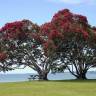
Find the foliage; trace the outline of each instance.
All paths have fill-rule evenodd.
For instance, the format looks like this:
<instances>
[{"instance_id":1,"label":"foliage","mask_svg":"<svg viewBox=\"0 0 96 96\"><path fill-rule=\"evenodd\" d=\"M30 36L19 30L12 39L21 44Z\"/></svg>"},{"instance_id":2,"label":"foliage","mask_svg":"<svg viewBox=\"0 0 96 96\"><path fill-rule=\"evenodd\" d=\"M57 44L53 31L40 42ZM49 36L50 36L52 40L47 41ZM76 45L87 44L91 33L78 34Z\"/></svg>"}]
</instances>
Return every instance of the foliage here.
<instances>
[{"instance_id":1,"label":"foliage","mask_svg":"<svg viewBox=\"0 0 96 96\"><path fill-rule=\"evenodd\" d=\"M50 22L44 24L40 26L37 25L28 20L17 21L5 24L5 26L0 29L0 65L1 71L4 70L9 70L17 68L21 68L22 65L24 69L27 65L28 66L33 69L38 73L40 77L38 78L47 80L47 76L50 70L52 70L52 72L56 72L58 71L60 72L67 68L72 74L73 75L80 79L86 79L86 74L89 69L96 66L96 28L89 25L86 17L81 15L75 14L71 12L67 9L64 9L55 14Z\"/></svg>"},{"instance_id":2,"label":"foliage","mask_svg":"<svg viewBox=\"0 0 96 96\"><path fill-rule=\"evenodd\" d=\"M10 66L13 66L11 67L15 69L17 68L21 68L22 65L24 69L27 65L28 66L34 70L38 72L37 73L41 76L38 78L42 79L44 79L42 78L47 79L47 74L49 73L50 69L49 65L50 61L49 63L49 58L47 58L44 54L43 47L42 49L44 41L41 37L40 33L39 32L40 29L38 25L37 24L33 24L31 21L27 20L21 20L23 21L18 21L6 24L4 25L6 26L2 27L1 32L2 34L1 39L3 43L4 41L4 46L6 51L8 55L8 57L10 60ZM6 59L3 57L1 57L1 59Z\"/></svg>"},{"instance_id":3,"label":"foliage","mask_svg":"<svg viewBox=\"0 0 96 96\"><path fill-rule=\"evenodd\" d=\"M85 79L86 77L87 70L94 66L96 66L96 34L95 28L93 28L89 25L86 17L81 15L71 13L68 9L64 9L55 14L52 19L51 22L47 23L46 23L43 25L41 27L42 34L47 37L46 42L44 48L45 46L45 51L49 57L50 53L55 54L56 58L62 62L61 65L65 65L68 70L75 76L78 78ZM73 70L74 69L76 70Z\"/></svg>"}]
</instances>

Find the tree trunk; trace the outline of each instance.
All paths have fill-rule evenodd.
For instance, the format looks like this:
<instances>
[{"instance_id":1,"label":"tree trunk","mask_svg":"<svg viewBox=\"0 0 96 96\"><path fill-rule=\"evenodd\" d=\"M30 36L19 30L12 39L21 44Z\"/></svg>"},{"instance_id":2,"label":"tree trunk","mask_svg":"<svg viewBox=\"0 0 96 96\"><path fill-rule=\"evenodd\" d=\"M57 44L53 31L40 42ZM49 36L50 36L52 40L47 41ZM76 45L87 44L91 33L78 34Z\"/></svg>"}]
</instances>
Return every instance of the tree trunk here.
<instances>
[{"instance_id":1,"label":"tree trunk","mask_svg":"<svg viewBox=\"0 0 96 96\"><path fill-rule=\"evenodd\" d=\"M49 74L47 72L43 72L39 74L39 80L48 80L47 75Z\"/></svg>"},{"instance_id":2,"label":"tree trunk","mask_svg":"<svg viewBox=\"0 0 96 96\"><path fill-rule=\"evenodd\" d=\"M87 70L83 70L83 73L82 71L80 72L76 71L76 73L75 73L68 68L69 72L78 79L86 80L87 79L86 76Z\"/></svg>"},{"instance_id":3,"label":"tree trunk","mask_svg":"<svg viewBox=\"0 0 96 96\"><path fill-rule=\"evenodd\" d=\"M82 73L78 75L77 78L77 79L86 80L87 78L86 77L86 73Z\"/></svg>"}]
</instances>

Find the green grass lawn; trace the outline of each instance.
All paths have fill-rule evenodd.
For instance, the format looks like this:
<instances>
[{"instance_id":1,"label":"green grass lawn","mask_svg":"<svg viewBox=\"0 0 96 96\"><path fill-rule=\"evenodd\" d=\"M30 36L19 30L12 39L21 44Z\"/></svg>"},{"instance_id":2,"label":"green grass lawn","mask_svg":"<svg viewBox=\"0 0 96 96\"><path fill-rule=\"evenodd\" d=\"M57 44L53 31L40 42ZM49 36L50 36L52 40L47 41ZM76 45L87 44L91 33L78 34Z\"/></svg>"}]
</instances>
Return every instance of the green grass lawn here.
<instances>
[{"instance_id":1,"label":"green grass lawn","mask_svg":"<svg viewBox=\"0 0 96 96\"><path fill-rule=\"evenodd\" d=\"M0 96L96 96L96 80L92 80L78 81L72 80L74 81L46 81L48 82L44 81L37 81L27 82L11 83L0 83Z\"/></svg>"}]
</instances>

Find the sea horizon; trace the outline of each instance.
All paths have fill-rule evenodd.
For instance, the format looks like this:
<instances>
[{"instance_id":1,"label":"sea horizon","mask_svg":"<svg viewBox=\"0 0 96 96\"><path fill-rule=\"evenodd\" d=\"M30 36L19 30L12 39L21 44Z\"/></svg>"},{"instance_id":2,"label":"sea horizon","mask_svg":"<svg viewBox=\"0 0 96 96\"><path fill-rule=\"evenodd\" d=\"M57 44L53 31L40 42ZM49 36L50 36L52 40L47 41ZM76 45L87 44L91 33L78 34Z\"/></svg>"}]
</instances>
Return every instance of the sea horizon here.
<instances>
[{"instance_id":1,"label":"sea horizon","mask_svg":"<svg viewBox=\"0 0 96 96\"><path fill-rule=\"evenodd\" d=\"M28 77L29 79L30 75L35 74L36 73L26 73L20 74L22 73L18 74L20 73L11 74L7 73L9 74L3 73L4 74L0 73L0 82L18 82L25 81L29 81ZM48 75L48 79L51 80L68 80L75 79L77 78L72 75L70 74L72 73L66 72L63 73L58 73L54 74L50 73ZM96 72L94 71L88 71L86 75L87 78L90 79L96 79Z\"/></svg>"}]
</instances>

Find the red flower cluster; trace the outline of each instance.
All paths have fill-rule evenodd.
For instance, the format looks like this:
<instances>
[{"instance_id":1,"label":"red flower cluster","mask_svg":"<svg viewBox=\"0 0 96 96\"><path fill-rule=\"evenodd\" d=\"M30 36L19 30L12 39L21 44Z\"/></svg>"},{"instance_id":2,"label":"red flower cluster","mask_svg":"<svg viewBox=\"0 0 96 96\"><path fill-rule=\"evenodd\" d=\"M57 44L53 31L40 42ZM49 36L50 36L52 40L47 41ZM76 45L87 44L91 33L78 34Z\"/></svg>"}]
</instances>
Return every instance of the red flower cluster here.
<instances>
[{"instance_id":1,"label":"red flower cluster","mask_svg":"<svg viewBox=\"0 0 96 96\"><path fill-rule=\"evenodd\" d=\"M0 31L3 33L3 37L2 35L3 38L8 40L9 39L16 39L23 40L31 36L29 35L32 33L38 33L40 29L38 25L32 23L31 21L27 20L21 20L23 21L18 21L10 23L7 23L3 28L2 27Z\"/></svg>"},{"instance_id":2,"label":"red flower cluster","mask_svg":"<svg viewBox=\"0 0 96 96\"><path fill-rule=\"evenodd\" d=\"M42 25L41 24L40 31L42 35L47 35L47 37L50 31L50 28L54 26L51 26L51 23L46 23Z\"/></svg>"},{"instance_id":3,"label":"red flower cluster","mask_svg":"<svg viewBox=\"0 0 96 96\"><path fill-rule=\"evenodd\" d=\"M67 20L72 20L70 19L74 16L73 15L68 9L63 9L65 10L62 10L55 14L52 19L53 22L59 19L64 20L64 19Z\"/></svg>"},{"instance_id":4,"label":"red flower cluster","mask_svg":"<svg viewBox=\"0 0 96 96\"><path fill-rule=\"evenodd\" d=\"M53 53L52 52L53 50L54 52L57 48L52 40L48 40L47 42L43 44L44 48L44 52L45 50L44 54L47 56ZM48 50L49 50L49 51L48 52Z\"/></svg>"},{"instance_id":5,"label":"red flower cluster","mask_svg":"<svg viewBox=\"0 0 96 96\"><path fill-rule=\"evenodd\" d=\"M22 37L20 36L24 34L21 34L23 25L23 22L21 21L17 21L15 22L5 24L5 26L0 29L2 30L0 30L4 35L4 39L8 39L12 38L16 39L14 38Z\"/></svg>"},{"instance_id":6,"label":"red flower cluster","mask_svg":"<svg viewBox=\"0 0 96 96\"><path fill-rule=\"evenodd\" d=\"M0 61L4 61L7 57L7 54L3 52L1 52L0 55Z\"/></svg>"},{"instance_id":7,"label":"red flower cluster","mask_svg":"<svg viewBox=\"0 0 96 96\"><path fill-rule=\"evenodd\" d=\"M62 38L63 38L63 37L62 33L59 32L55 30L52 30L49 34L49 39Z\"/></svg>"},{"instance_id":8,"label":"red flower cluster","mask_svg":"<svg viewBox=\"0 0 96 96\"><path fill-rule=\"evenodd\" d=\"M62 10L55 14L52 19L51 22L47 23L45 23L45 24L41 26L41 33L47 37L46 41L47 39L47 41L44 45L45 53L49 52L48 51L48 50L53 49L53 50L57 48L59 48L59 43L62 43L62 41L65 41L71 38L71 39L75 36L77 39L78 40L80 39L89 40L87 39L89 36L90 35L88 22L86 17L81 15L71 13L68 9L63 9L65 10Z\"/></svg>"},{"instance_id":9,"label":"red flower cluster","mask_svg":"<svg viewBox=\"0 0 96 96\"><path fill-rule=\"evenodd\" d=\"M36 45L32 45L32 48L36 48Z\"/></svg>"},{"instance_id":10,"label":"red flower cluster","mask_svg":"<svg viewBox=\"0 0 96 96\"><path fill-rule=\"evenodd\" d=\"M45 43L44 39L41 37L39 33L38 34L36 33L32 33L31 36L34 40L42 44L43 43Z\"/></svg>"},{"instance_id":11,"label":"red flower cluster","mask_svg":"<svg viewBox=\"0 0 96 96\"><path fill-rule=\"evenodd\" d=\"M88 24L88 22L86 16L79 15L75 14L74 16L74 20L78 21L84 24Z\"/></svg>"},{"instance_id":12,"label":"red flower cluster","mask_svg":"<svg viewBox=\"0 0 96 96\"><path fill-rule=\"evenodd\" d=\"M44 33L47 37L48 35L49 39L57 37L64 37L65 32L66 33L70 33L68 34L73 33L81 33L85 39L88 37L87 26L88 28L88 22L86 17L84 16L71 13L68 9L65 9L60 11L54 15L51 22L47 23L46 23L42 26L41 27L42 30L40 31L44 31L41 33Z\"/></svg>"},{"instance_id":13,"label":"red flower cluster","mask_svg":"<svg viewBox=\"0 0 96 96\"><path fill-rule=\"evenodd\" d=\"M0 31L3 32L7 30L13 30L17 28L21 28L23 26L23 22L19 21L14 22L5 24L5 26L1 28L1 30Z\"/></svg>"},{"instance_id":14,"label":"red flower cluster","mask_svg":"<svg viewBox=\"0 0 96 96\"><path fill-rule=\"evenodd\" d=\"M82 32L84 39L87 39L89 35L88 32L87 32L84 30L82 30Z\"/></svg>"}]
</instances>

